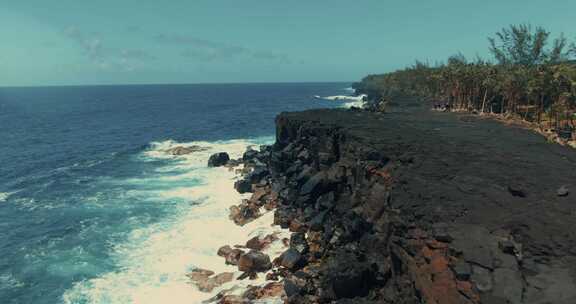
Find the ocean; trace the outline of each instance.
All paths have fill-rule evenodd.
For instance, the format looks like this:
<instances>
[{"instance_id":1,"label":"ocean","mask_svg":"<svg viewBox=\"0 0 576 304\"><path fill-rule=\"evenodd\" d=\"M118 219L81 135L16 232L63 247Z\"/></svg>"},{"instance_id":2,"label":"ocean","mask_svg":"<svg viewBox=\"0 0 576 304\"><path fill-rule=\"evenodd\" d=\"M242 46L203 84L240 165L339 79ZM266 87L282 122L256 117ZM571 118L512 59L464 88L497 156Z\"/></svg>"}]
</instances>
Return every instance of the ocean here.
<instances>
[{"instance_id":1,"label":"ocean","mask_svg":"<svg viewBox=\"0 0 576 304\"><path fill-rule=\"evenodd\" d=\"M234 173L225 168L206 168L206 162L211 153L225 151L238 158L248 146L274 143L274 118L280 112L351 105L345 100L318 99L313 96L349 95L348 83L312 83L308 84L246 84L107 86L20 88L0 88L0 304L105 303L199 303L215 294L200 293L184 275L196 266L217 271L235 271L234 267L224 265L224 260L216 255L217 247L245 242L249 236L278 229L270 226L272 214L268 214L244 227L238 227L227 219L228 208L245 197L233 189ZM183 156L172 156L165 152L170 147L199 145L207 150Z\"/></svg>"}]
</instances>

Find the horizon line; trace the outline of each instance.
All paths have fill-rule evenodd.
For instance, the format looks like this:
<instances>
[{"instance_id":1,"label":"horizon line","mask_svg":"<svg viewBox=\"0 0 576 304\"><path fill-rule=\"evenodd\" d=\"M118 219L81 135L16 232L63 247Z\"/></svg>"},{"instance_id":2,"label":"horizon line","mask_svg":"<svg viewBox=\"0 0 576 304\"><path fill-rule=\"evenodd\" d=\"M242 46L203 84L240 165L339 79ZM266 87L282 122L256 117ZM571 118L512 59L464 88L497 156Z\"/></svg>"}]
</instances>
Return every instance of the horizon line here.
<instances>
[{"instance_id":1,"label":"horizon line","mask_svg":"<svg viewBox=\"0 0 576 304\"><path fill-rule=\"evenodd\" d=\"M318 84L341 83L349 83L351 84L358 81L303 81L267 82L206 82L184 83L140 83L128 84L130 83L122 84L73 84L65 85L67 84L43 85L23 85L1 86L0 84L0 89L25 88L47 88L70 87L98 87L121 86L163 86L196 85L243 85L251 84L255 85L260 84Z\"/></svg>"}]
</instances>

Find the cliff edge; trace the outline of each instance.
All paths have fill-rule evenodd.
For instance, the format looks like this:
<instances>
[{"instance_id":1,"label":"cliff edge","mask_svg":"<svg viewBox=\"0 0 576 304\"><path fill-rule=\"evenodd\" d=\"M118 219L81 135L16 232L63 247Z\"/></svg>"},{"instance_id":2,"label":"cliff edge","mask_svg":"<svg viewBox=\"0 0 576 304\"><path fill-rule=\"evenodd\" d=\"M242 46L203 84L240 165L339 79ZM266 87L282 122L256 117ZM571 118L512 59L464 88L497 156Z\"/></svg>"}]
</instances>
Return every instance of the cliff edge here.
<instances>
[{"instance_id":1,"label":"cliff edge","mask_svg":"<svg viewBox=\"0 0 576 304\"><path fill-rule=\"evenodd\" d=\"M357 110L315 110L280 114L277 118L277 140L269 154L270 185L277 198L275 223L291 230L290 249L274 262L282 267L286 297L293 303L576 303L576 193L569 192L576 189L576 150L548 143L539 135L527 130L472 116L428 111L415 100L405 98L392 113L375 113Z\"/></svg>"}]
</instances>

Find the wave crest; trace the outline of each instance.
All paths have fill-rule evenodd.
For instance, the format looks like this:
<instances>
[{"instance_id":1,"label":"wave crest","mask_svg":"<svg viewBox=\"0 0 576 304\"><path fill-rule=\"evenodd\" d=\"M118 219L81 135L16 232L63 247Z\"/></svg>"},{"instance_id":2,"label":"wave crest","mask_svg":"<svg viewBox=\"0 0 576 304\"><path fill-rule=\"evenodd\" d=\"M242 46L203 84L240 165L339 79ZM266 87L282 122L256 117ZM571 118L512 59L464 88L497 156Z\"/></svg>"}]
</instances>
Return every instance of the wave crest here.
<instances>
[{"instance_id":1,"label":"wave crest","mask_svg":"<svg viewBox=\"0 0 576 304\"><path fill-rule=\"evenodd\" d=\"M337 95L333 96L320 97L322 96L315 96L315 98L320 99L334 101L343 101L342 107L346 108L357 107L363 107L365 104L365 100L367 96L366 94L362 94L358 96Z\"/></svg>"},{"instance_id":2,"label":"wave crest","mask_svg":"<svg viewBox=\"0 0 576 304\"><path fill-rule=\"evenodd\" d=\"M217 273L224 272L233 272L236 276L240 275L235 266L225 265L224 260L216 254L218 247L242 243L256 235L263 235L275 232L286 238L286 233L276 226L272 227L273 213L269 212L258 219L241 227L228 220L229 208L251 194L238 194L233 187L236 176L234 172L226 168L209 168L205 165L211 153L226 151L233 158L240 157L248 146L270 143L273 138L267 137L253 140L235 140L212 142L179 143L172 140L152 143L149 149L140 154L143 162L158 159L172 159L157 169L160 174L139 179L138 183L152 183L162 182L164 187L168 184L173 186L149 194L160 200L169 200L175 197L184 202L178 206L177 214L157 223L135 229L120 243L112 244L112 258L117 264L117 271L110 272L93 279L78 282L62 296L64 303L164 303L169 299L169 303L199 303L212 297L221 290L236 286L243 288L250 284L264 284L264 275L255 281L233 281L215 289L210 293L201 292L190 284L186 274L194 268L209 269ZM208 149L181 156L168 155L165 150L178 145L190 146L197 145ZM270 247L267 253L272 256L279 255L283 249L280 245ZM199 181L183 185L182 182L191 179Z\"/></svg>"}]
</instances>

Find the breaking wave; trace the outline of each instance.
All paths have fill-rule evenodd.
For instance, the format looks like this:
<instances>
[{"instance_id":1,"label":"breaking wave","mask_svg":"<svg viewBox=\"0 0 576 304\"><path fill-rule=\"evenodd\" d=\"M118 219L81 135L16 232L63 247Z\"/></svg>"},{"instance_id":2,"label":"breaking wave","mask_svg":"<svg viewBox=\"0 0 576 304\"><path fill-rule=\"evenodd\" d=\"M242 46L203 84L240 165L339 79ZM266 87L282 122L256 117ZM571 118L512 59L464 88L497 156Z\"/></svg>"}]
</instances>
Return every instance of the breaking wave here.
<instances>
[{"instance_id":1,"label":"breaking wave","mask_svg":"<svg viewBox=\"0 0 576 304\"><path fill-rule=\"evenodd\" d=\"M339 95L322 97L320 96L315 96L316 99L328 100L333 101L339 102L343 102L341 106L345 108L358 107L363 107L365 103L365 99L368 95L362 94L357 96Z\"/></svg>"},{"instance_id":2,"label":"breaking wave","mask_svg":"<svg viewBox=\"0 0 576 304\"><path fill-rule=\"evenodd\" d=\"M249 284L263 283L263 277L258 281L233 281L222 286L209 293L200 292L196 287L190 284L186 274L195 268L209 269L215 272L234 272L236 277L240 275L235 266L224 265L224 259L215 254L220 246L243 243L251 237L276 232L284 235L280 228L271 226L274 213L269 213L242 227L236 225L228 218L229 208L250 194L238 195L233 186L237 174L227 168L207 168L206 163L212 153L227 151L232 158L240 157L247 147L272 142L271 136L252 140L235 140L212 142L179 143L172 140L152 143L148 149L139 155L139 160L145 162L166 161L165 165L158 167L154 175L115 182L131 185L148 185L137 190L140 197L158 202L175 199L181 203L166 206L177 209L175 213L157 223L133 229L121 242L111 244L112 258L117 265L117 270L105 273L95 278L79 282L65 292L63 299L65 303L92 303L96 304L113 303L199 303L212 297L221 290L236 287L241 289ZM174 156L165 151L178 146L203 148L188 155ZM279 243L266 251L272 256L279 255L283 249Z\"/></svg>"}]
</instances>

